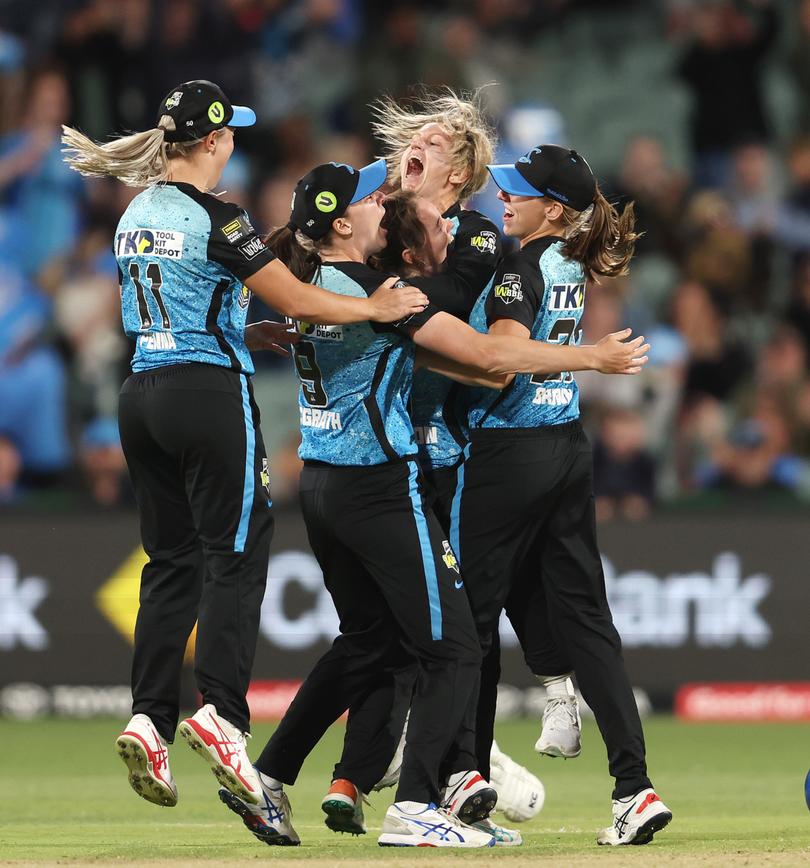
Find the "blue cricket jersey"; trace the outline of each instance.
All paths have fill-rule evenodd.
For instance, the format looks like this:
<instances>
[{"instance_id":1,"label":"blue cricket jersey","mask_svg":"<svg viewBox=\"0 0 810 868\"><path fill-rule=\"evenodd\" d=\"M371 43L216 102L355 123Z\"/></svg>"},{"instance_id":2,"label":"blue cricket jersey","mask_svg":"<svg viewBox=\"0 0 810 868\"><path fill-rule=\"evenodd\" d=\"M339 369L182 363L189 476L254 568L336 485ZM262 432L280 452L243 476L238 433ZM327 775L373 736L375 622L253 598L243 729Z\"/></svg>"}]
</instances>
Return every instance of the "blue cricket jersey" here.
<instances>
[{"instance_id":1,"label":"blue cricket jersey","mask_svg":"<svg viewBox=\"0 0 810 868\"><path fill-rule=\"evenodd\" d=\"M526 326L532 339L544 342L577 345L581 338L580 322L584 308L586 280L581 263L565 258L562 252L564 238L545 237L534 240L521 249L507 255L493 277L492 284L482 293L471 314L470 325L484 333L497 319L512 319ZM579 390L571 371L544 375L518 374L507 388L499 392L486 389L475 389L470 396L469 424L471 428L532 428L562 424L579 418Z\"/></svg>"},{"instance_id":2,"label":"blue cricket jersey","mask_svg":"<svg viewBox=\"0 0 810 868\"><path fill-rule=\"evenodd\" d=\"M454 240L449 250L444 273L426 278L416 278L408 281L426 292L432 304L466 322L477 298L490 281L502 256L502 241L495 224L477 211L463 209L457 203L442 215L455 221ZM411 402L411 415L419 448L419 460L425 470L456 465L466 442L458 404L461 387L448 378L422 368L415 372Z\"/></svg>"},{"instance_id":3,"label":"blue cricket jersey","mask_svg":"<svg viewBox=\"0 0 810 868\"><path fill-rule=\"evenodd\" d=\"M415 346L408 336L408 327L420 327L438 311L431 304L425 310L408 318L407 324L387 325L366 322L347 325L316 325L303 322L296 323L302 339L293 347L296 368L300 383L299 406L302 441L299 451L300 458L338 465L374 465L407 457L416 457L417 451L413 428L407 410L412 383ZM336 294L363 298L371 294L387 277L361 262L324 263L311 281Z\"/></svg>"},{"instance_id":4,"label":"blue cricket jersey","mask_svg":"<svg viewBox=\"0 0 810 868\"><path fill-rule=\"evenodd\" d=\"M239 206L225 202L186 183L169 183L152 186L134 198L119 221L114 244L121 286L122 321L126 334L136 342L131 369L136 372L166 365L193 362L223 366L252 375L253 362L244 342L244 331L250 294L243 282L275 257L252 227L248 216Z\"/></svg>"}]
</instances>

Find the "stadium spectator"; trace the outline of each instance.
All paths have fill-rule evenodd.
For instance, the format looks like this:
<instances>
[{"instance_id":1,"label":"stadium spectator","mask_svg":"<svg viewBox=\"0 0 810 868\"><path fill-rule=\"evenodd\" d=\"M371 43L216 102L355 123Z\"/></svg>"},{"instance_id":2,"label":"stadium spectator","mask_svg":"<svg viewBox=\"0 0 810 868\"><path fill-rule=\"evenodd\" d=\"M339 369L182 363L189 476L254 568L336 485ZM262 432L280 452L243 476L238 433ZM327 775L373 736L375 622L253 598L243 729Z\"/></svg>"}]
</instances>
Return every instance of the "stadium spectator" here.
<instances>
[{"instance_id":1,"label":"stadium spectator","mask_svg":"<svg viewBox=\"0 0 810 868\"><path fill-rule=\"evenodd\" d=\"M644 420L638 412L627 409L616 408L608 411L602 419L598 435L593 445L594 475L594 493L596 497L597 520L608 520L618 516L631 520L640 520L648 516L655 496L655 460L645 447L645 431Z\"/></svg>"},{"instance_id":2,"label":"stadium spectator","mask_svg":"<svg viewBox=\"0 0 810 868\"><path fill-rule=\"evenodd\" d=\"M59 141L61 124L67 121L71 111L66 79L60 71L47 68L33 73L22 104L25 108L20 125L0 139L0 208L6 218L14 224L18 242L9 251L26 275L34 276L54 256L68 252L76 242L80 228L80 210L82 183L62 162Z\"/></svg>"},{"instance_id":3,"label":"stadium spectator","mask_svg":"<svg viewBox=\"0 0 810 868\"><path fill-rule=\"evenodd\" d=\"M688 180L684 174L672 168L661 141L653 136L639 135L628 140L623 156L619 174L611 187L623 199L635 201L638 230L643 233L637 245L637 256L663 254L677 261L680 254L679 229Z\"/></svg>"},{"instance_id":4,"label":"stadium spectator","mask_svg":"<svg viewBox=\"0 0 810 868\"><path fill-rule=\"evenodd\" d=\"M749 366L748 354L744 345L730 334L728 328L728 319L705 286L695 281L688 281L680 285L675 291L673 301L673 323L686 342L688 358L683 400L687 404L702 396L707 396L720 401L729 398L744 377Z\"/></svg>"},{"instance_id":5,"label":"stadium spectator","mask_svg":"<svg viewBox=\"0 0 810 868\"><path fill-rule=\"evenodd\" d=\"M724 184L728 177L730 151L743 140L769 141L771 135L770 124L762 92L763 61L776 36L779 15L771 2L747 3L743 9L731 0L716 0L709 3L698 2L684 12L680 22L690 30L691 39L679 61L678 72L690 89L693 103L690 121L690 134L695 163L695 178L699 186L718 187Z\"/></svg>"}]
</instances>

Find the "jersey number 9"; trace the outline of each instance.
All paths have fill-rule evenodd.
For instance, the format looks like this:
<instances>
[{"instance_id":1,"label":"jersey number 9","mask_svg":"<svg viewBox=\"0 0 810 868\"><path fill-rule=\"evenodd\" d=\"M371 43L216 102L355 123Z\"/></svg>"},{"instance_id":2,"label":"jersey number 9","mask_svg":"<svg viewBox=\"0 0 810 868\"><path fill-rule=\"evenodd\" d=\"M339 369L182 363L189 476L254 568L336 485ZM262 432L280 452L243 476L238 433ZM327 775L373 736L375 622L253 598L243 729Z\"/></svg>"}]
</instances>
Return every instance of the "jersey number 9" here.
<instances>
[{"instance_id":1,"label":"jersey number 9","mask_svg":"<svg viewBox=\"0 0 810 868\"><path fill-rule=\"evenodd\" d=\"M294 358L304 397L308 404L313 407L322 408L327 406L328 400L322 381L322 374L316 360L316 350L313 343L306 341L301 341L294 347Z\"/></svg>"}]
</instances>

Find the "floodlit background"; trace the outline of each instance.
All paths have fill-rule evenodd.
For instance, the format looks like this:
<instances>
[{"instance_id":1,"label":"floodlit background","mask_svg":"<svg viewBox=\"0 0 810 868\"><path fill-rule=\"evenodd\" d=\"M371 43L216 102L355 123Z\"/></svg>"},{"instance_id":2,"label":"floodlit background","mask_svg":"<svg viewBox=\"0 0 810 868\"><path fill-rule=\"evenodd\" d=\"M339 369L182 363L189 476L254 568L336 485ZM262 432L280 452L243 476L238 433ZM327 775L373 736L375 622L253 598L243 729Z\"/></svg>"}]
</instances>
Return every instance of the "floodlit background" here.
<instances>
[{"instance_id":1,"label":"floodlit background","mask_svg":"<svg viewBox=\"0 0 810 868\"><path fill-rule=\"evenodd\" d=\"M293 184L312 166L327 159L361 165L374 155L367 103L383 92L405 98L414 83L483 91L483 100L500 135L499 160L511 160L539 142L564 142L587 155L606 192L618 202L635 201L643 236L630 278L590 287L584 323L587 341L628 324L653 341L652 361L643 375L632 379L582 375L584 416L595 447L598 508L608 587L633 678L656 708L670 709L681 685L694 682L793 681L807 679L806 613L809 601L807 511L810 493L810 1L472 0L378 3L371 0L38 0L1 0L0 11L0 676L0 706L12 711L126 708L129 647L142 554L115 418L118 391L132 351L121 331L112 237L117 220L135 191L112 181L84 181L60 162L59 124L75 125L98 139L152 126L159 99L181 80L210 77L234 99L255 107L260 123L237 134L237 150L221 183L227 198L244 204L261 231L286 222ZM256 668L257 679L301 678L337 627L296 511L297 445L296 387L291 364L270 354L259 359L255 381L279 518ZM521 688L502 707L519 711L531 706L530 680L505 624L505 683ZM491 188L471 204L500 220ZM810 715L810 698L786 699L793 716ZM255 304L254 319L273 314Z\"/></svg>"}]
</instances>

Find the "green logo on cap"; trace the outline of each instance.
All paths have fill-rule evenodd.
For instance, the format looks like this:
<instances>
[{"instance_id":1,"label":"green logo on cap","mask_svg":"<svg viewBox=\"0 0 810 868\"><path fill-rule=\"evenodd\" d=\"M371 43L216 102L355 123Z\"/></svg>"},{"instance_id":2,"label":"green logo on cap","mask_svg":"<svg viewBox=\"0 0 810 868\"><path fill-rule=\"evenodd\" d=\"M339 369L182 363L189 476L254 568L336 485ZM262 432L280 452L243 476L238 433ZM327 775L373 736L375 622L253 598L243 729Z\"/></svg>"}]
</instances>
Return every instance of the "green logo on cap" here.
<instances>
[{"instance_id":1,"label":"green logo on cap","mask_svg":"<svg viewBox=\"0 0 810 868\"><path fill-rule=\"evenodd\" d=\"M335 195L331 192L327 191L323 191L318 194L315 199L316 208L323 213L328 213L333 211L337 206L337 200Z\"/></svg>"},{"instance_id":2,"label":"green logo on cap","mask_svg":"<svg viewBox=\"0 0 810 868\"><path fill-rule=\"evenodd\" d=\"M225 113L224 108L221 102L215 101L208 107L208 116L210 121L215 124L221 123L224 119Z\"/></svg>"}]
</instances>

